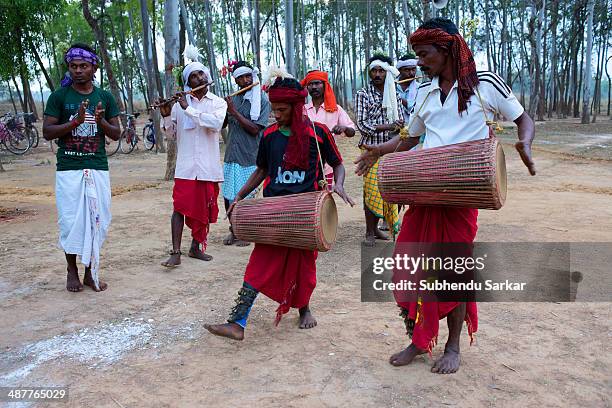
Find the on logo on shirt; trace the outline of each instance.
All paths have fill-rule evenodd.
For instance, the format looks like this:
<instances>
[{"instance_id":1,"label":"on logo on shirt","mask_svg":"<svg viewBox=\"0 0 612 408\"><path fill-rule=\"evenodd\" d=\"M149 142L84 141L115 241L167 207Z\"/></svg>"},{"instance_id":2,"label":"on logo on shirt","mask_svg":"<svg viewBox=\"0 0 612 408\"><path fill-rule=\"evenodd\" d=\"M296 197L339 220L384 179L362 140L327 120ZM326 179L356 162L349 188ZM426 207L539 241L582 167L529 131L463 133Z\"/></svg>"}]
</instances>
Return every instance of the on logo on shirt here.
<instances>
[{"instance_id":1,"label":"on logo on shirt","mask_svg":"<svg viewBox=\"0 0 612 408\"><path fill-rule=\"evenodd\" d=\"M291 171L287 170L283 172L280 166L278 168L278 173L274 183L287 184L294 184L303 183L305 176L305 171L296 171L298 170Z\"/></svg>"}]
</instances>

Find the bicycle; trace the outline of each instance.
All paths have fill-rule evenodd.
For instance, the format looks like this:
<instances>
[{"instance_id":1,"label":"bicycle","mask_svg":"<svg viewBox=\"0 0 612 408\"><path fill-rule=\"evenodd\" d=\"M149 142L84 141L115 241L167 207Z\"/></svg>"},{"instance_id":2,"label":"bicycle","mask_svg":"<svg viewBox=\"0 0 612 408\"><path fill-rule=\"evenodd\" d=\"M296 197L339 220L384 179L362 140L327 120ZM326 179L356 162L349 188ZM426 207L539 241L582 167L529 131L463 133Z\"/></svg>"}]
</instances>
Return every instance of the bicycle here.
<instances>
[{"instance_id":1,"label":"bicycle","mask_svg":"<svg viewBox=\"0 0 612 408\"><path fill-rule=\"evenodd\" d=\"M23 155L30 149L31 145L30 140L25 134L23 126L12 113L8 113L0 117L0 141L9 152L18 155Z\"/></svg>"},{"instance_id":2,"label":"bicycle","mask_svg":"<svg viewBox=\"0 0 612 408\"><path fill-rule=\"evenodd\" d=\"M34 115L31 111L27 113L20 113L15 116L18 118L23 119L25 133L30 141L32 149L38 147L39 143L39 134L38 130L34 125L35 121L34 119Z\"/></svg>"},{"instance_id":3,"label":"bicycle","mask_svg":"<svg viewBox=\"0 0 612 408\"><path fill-rule=\"evenodd\" d=\"M152 118L149 118L148 123L144 126L143 131L143 143L146 149L151 151L154 147L156 143L156 136Z\"/></svg>"},{"instance_id":4,"label":"bicycle","mask_svg":"<svg viewBox=\"0 0 612 408\"><path fill-rule=\"evenodd\" d=\"M125 114L127 118L127 125L124 129L120 137L120 143L119 143L122 153L127 154L132 152L136 146L139 139L136 130L135 121L141 113L136 113L132 115L130 114Z\"/></svg>"}]
</instances>

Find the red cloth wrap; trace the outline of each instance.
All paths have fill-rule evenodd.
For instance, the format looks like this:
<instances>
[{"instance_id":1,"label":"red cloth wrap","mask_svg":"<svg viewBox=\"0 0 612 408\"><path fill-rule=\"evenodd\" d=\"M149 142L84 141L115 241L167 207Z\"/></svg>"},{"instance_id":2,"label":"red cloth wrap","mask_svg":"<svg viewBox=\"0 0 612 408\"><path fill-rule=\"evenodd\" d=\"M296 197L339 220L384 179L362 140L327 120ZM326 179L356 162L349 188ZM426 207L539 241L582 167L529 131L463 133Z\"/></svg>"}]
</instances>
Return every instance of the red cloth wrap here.
<instances>
[{"instance_id":1,"label":"red cloth wrap","mask_svg":"<svg viewBox=\"0 0 612 408\"><path fill-rule=\"evenodd\" d=\"M472 243L476 235L478 210L467 208L415 206L410 206L404 216L401 229L397 240L398 244L404 242L468 243ZM415 320L412 342L416 347L430 352L437 340L439 325L439 320L445 317L461 303L457 302L423 302L419 305L416 301L403 302L397 299L403 298L401 292L394 293L398 306L408 310L409 319ZM466 314L465 319L471 340L478 327L477 307L476 302L466 302ZM393 282L399 280L401 274L394 272ZM418 257L421 253L408 255Z\"/></svg>"},{"instance_id":2,"label":"red cloth wrap","mask_svg":"<svg viewBox=\"0 0 612 408\"><path fill-rule=\"evenodd\" d=\"M186 225L191 229L193 239L202 244L202 252L206 249L208 232L210 223L216 223L219 211L217 201L219 191L219 187L218 183L210 181L180 179L175 178L175 182L173 190L173 201L174 211L178 212L185 216Z\"/></svg>"},{"instance_id":3,"label":"red cloth wrap","mask_svg":"<svg viewBox=\"0 0 612 408\"><path fill-rule=\"evenodd\" d=\"M467 109L467 102L474 93L474 89L479 83L477 75L476 67L472 53L464 39L459 33L452 35L441 29L424 29L420 28L413 33L410 37L410 43L413 47L416 45L429 45L450 46L450 52L454 60L454 70L457 77L458 85L458 111L461 113Z\"/></svg>"},{"instance_id":4,"label":"red cloth wrap","mask_svg":"<svg viewBox=\"0 0 612 408\"><path fill-rule=\"evenodd\" d=\"M321 71L316 70L314 71L310 71L301 82L302 87L306 87L311 81L318 80L324 82L324 107L325 111L329 112L333 112L337 111L337 104L335 95L329 81L328 77L328 73Z\"/></svg>"},{"instance_id":5,"label":"red cloth wrap","mask_svg":"<svg viewBox=\"0 0 612 408\"><path fill-rule=\"evenodd\" d=\"M283 160L283 167L287 169L299 169L306 170L309 164L310 134L309 127L312 126L304 112L305 99L309 93L304 89L300 90L295 88L275 87L269 87L269 100L273 103L287 103L292 105L292 118L290 127L291 133L287 146Z\"/></svg>"},{"instance_id":6,"label":"red cloth wrap","mask_svg":"<svg viewBox=\"0 0 612 408\"><path fill-rule=\"evenodd\" d=\"M317 251L299 249L263 244L255 244L245 271L244 281L266 296L279 303L275 320L275 324L279 323L283 314L287 313L291 307L300 308L308 305L316 284L316 265Z\"/></svg>"}]
</instances>

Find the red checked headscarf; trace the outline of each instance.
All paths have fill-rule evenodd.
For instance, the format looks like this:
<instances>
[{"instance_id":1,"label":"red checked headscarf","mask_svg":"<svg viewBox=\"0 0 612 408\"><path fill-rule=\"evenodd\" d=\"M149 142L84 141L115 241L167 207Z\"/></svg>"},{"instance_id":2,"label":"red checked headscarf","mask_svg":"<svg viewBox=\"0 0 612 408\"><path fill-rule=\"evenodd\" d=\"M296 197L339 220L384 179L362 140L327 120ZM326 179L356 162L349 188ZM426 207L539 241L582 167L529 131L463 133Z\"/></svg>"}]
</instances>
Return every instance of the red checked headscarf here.
<instances>
[{"instance_id":1,"label":"red checked headscarf","mask_svg":"<svg viewBox=\"0 0 612 408\"><path fill-rule=\"evenodd\" d=\"M307 73L305 77L301 82L301 86L305 87L312 81L318 80L324 82L324 107L325 111L329 112L333 112L337 111L337 104L334 92L329 82L328 73L321 71L315 70Z\"/></svg>"},{"instance_id":2,"label":"red checked headscarf","mask_svg":"<svg viewBox=\"0 0 612 408\"><path fill-rule=\"evenodd\" d=\"M289 169L299 169L306 170L309 164L310 138L312 134L312 126L310 121L304 113L305 99L309 93L304 88L300 89L280 86L280 77L269 89L268 93L270 102L275 103L287 103L292 105L292 117L290 129L291 133L283 159L283 167Z\"/></svg>"},{"instance_id":3,"label":"red checked headscarf","mask_svg":"<svg viewBox=\"0 0 612 408\"><path fill-rule=\"evenodd\" d=\"M427 45L450 46L450 52L453 57L455 66L454 67L458 83L458 108L459 114L467 109L467 102L474 93L474 88L479 84L473 55L467 44L463 38L459 33L452 35L439 28L429 29L419 28L410 37L410 42L413 47L416 45Z\"/></svg>"}]
</instances>

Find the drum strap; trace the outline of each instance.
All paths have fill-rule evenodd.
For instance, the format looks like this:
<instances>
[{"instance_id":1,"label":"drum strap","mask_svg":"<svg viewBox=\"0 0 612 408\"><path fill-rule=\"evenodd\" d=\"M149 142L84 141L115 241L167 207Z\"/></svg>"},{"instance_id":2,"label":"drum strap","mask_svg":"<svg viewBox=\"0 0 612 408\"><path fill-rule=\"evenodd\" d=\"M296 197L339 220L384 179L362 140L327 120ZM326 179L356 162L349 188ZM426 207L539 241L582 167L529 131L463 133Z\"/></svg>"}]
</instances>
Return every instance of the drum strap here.
<instances>
[{"instance_id":1,"label":"drum strap","mask_svg":"<svg viewBox=\"0 0 612 408\"><path fill-rule=\"evenodd\" d=\"M316 131L314 123L315 122L311 120L311 122L314 134L315 139L315 143L317 147L318 155L321 167L321 171L324 172L324 164L323 162L319 144L316 137ZM322 190L327 190L328 184L326 180L325 175L322 180L319 181L319 186L320 186Z\"/></svg>"},{"instance_id":2,"label":"drum strap","mask_svg":"<svg viewBox=\"0 0 612 408\"><path fill-rule=\"evenodd\" d=\"M488 127L493 131L493 130L502 133L503 129L497 121L489 120L487 116L485 111L485 107L479 91L477 87L476 86L475 90L482 108L483 114L485 118L485 122ZM494 112L494 118L497 113L496 111L492 111Z\"/></svg>"}]
</instances>

